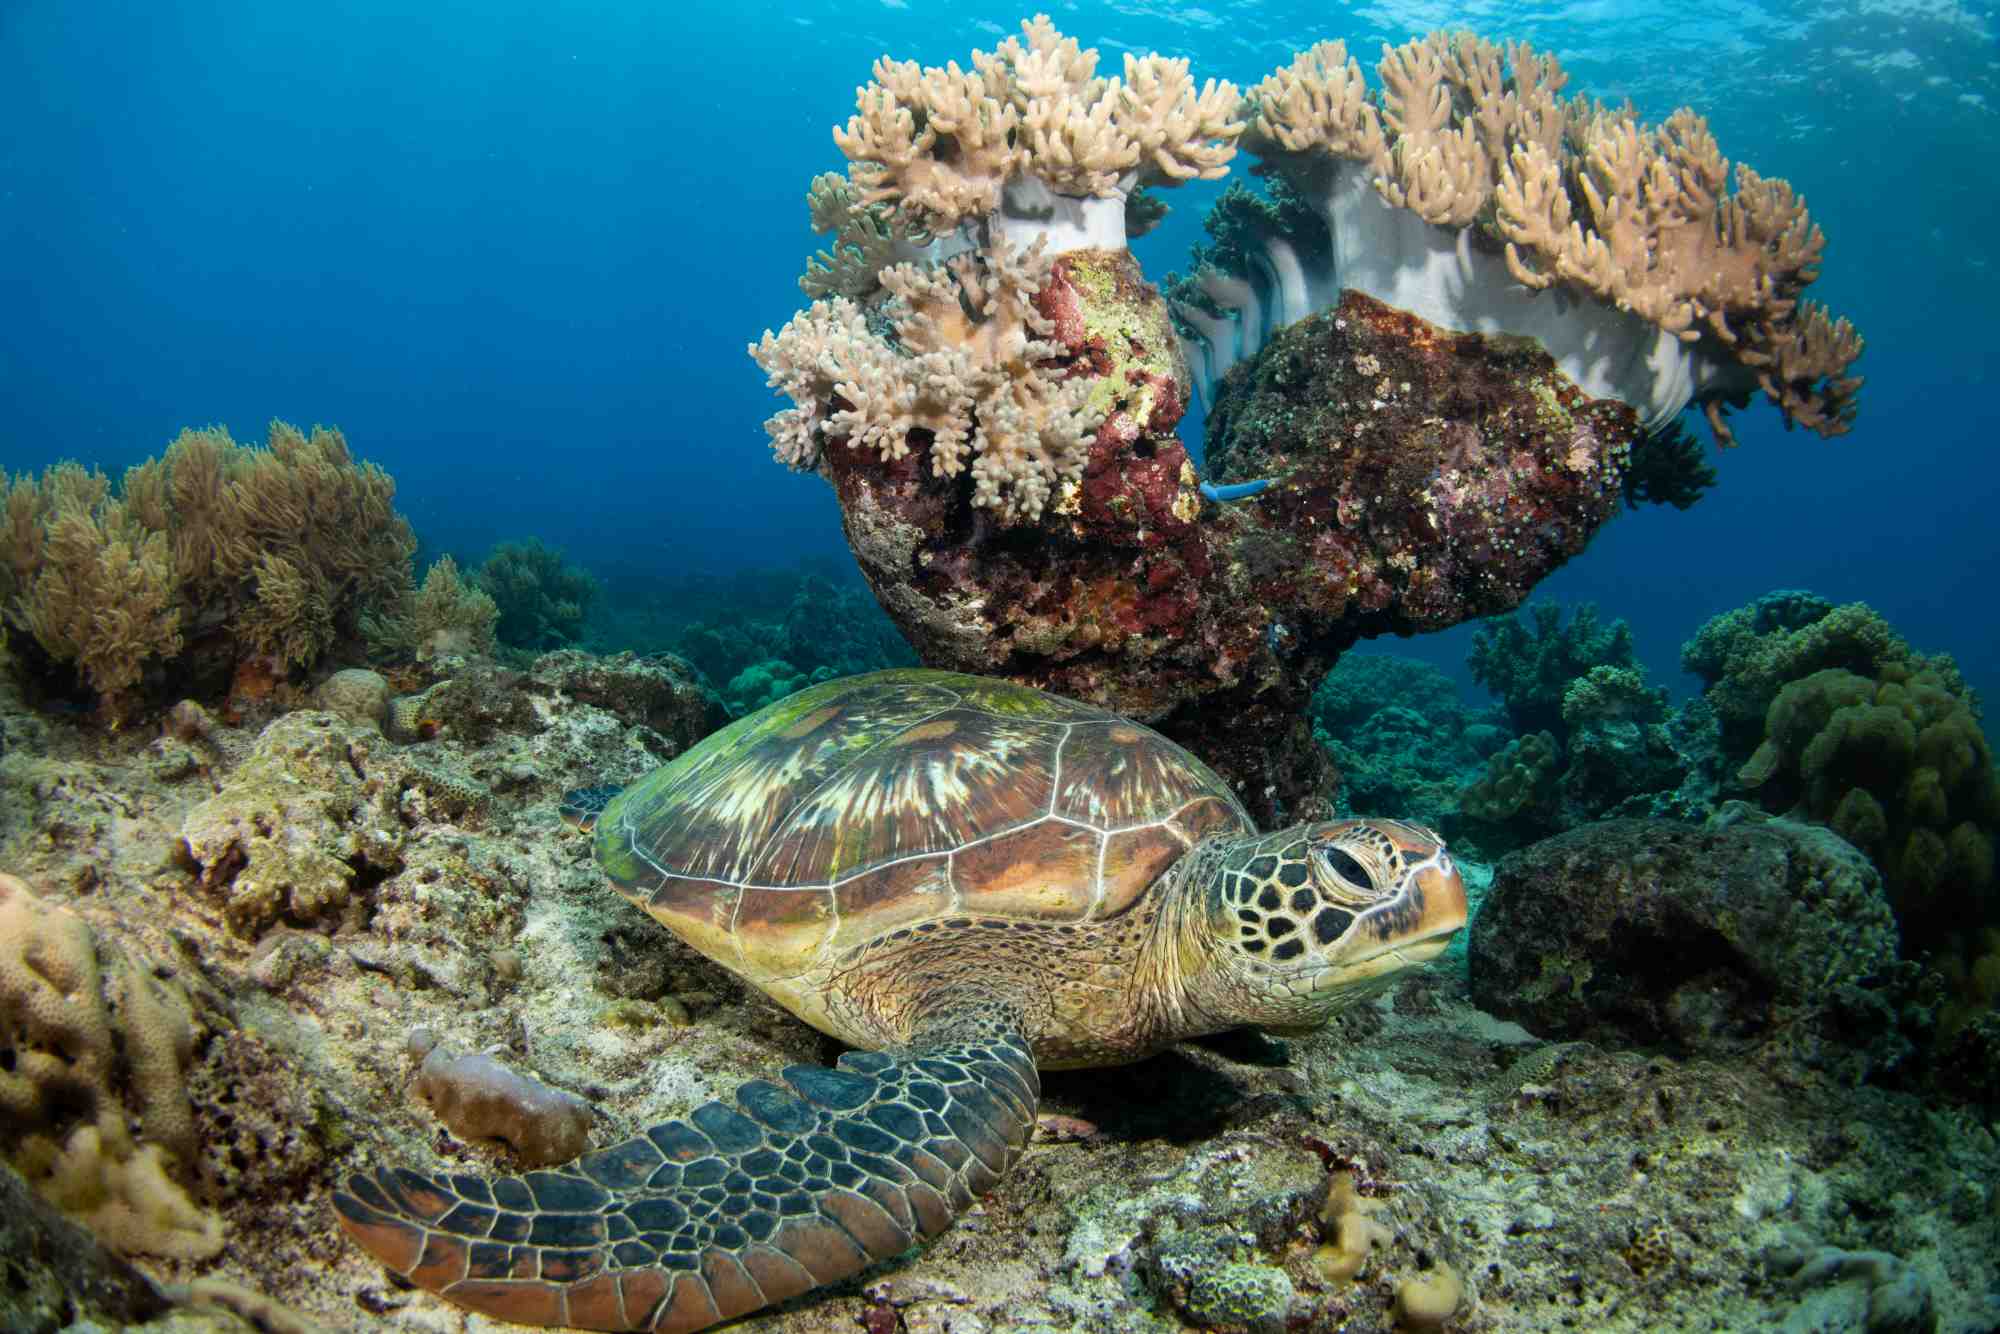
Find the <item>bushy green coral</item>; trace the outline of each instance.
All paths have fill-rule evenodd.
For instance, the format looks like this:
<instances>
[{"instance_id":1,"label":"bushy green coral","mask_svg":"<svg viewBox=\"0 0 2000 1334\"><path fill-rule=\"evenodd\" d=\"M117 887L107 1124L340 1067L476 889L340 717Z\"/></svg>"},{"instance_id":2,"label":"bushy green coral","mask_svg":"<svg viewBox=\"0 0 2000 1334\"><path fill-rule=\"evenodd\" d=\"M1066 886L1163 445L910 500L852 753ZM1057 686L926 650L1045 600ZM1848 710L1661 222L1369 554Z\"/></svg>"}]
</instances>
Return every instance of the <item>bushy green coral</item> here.
<instances>
[{"instance_id":1,"label":"bushy green coral","mask_svg":"<svg viewBox=\"0 0 2000 1334\"><path fill-rule=\"evenodd\" d=\"M1469 716L1455 684L1444 673L1424 662L1378 653L1344 655L1315 692L1309 707L1316 741L1332 755L1340 773L1340 810L1363 814L1388 812L1438 826L1457 808L1458 792L1476 777L1483 757L1505 739L1496 728Z\"/></svg>"},{"instance_id":2,"label":"bushy green coral","mask_svg":"<svg viewBox=\"0 0 2000 1334\"><path fill-rule=\"evenodd\" d=\"M0 620L23 632L14 657L22 670L60 691L67 670L97 695L103 714L115 721L132 713L155 683L163 695L218 691L242 660L262 654L283 670L310 665L341 639L357 636L363 615L399 600L408 590L414 538L393 507L394 483L379 467L354 461L340 432L316 426L310 435L274 421L263 447L238 445L221 427L183 431L162 456L128 469L115 493L105 475L68 462L6 485L0 525Z\"/></svg>"},{"instance_id":3,"label":"bushy green coral","mask_svg":"<svg viewBox=\"0 0 2000 1334\"><path fill-rule=\"evenodd\" d=\"M1209 266L1241 278L1256 277L1267 262L1264 243L1271 237L1282 238L1293 248L1308 273L1332 266L1331 237L1317 210L1283 178L1274 174L1263 178L1261 194L1233 181L1216 200L1202 222L1209 241L1193 245L1190 258L1192 275ZM1200 293L1199 285L1169 274L1169 295L1181 300L1183 286ZM1214 302L1203 292L1198 303L1211 308Z\"/></svg>"},{"instance_id":4,"label":"bushy green coral","mask_svg":"<svg viewBox=\"0 0 2000 1334\"><path fill-rule=\"evenodd\" d=\"M1807 592L1787 590L1765 595L1749 605L1712 618L1681 648L1682 667L1705 681L1705 693L1719 724L1726 749L1744 758L1760 743L1768 708L1785 685L1823 669L1838 668L1873 680L1890 663L1935 673L1949 688L1963 694L1964 686L1955 664L1945 654L1930 659L1917 654L1873 609L1859 602L1838 606Z\"/></svg>"},{"instance_id":5,"label":"bushy green coral","mask_svg":"<svg viewBox=\"0 0 2000 1334\"><path fill-rule=\"evenodd\" d=\"M1456 730L1469 721L1457 686L1444 672L1426 662L1385 653L1351 652L1342 656L1315 689L1308 709L1315 727L1337 737L1346 734L1386 707L1405 707L1425 716L1441 730Z\"/></svg>"},{"instance_id":6,"label":"bushy green coral","mask_svg":"<svg viewBox=\"0 0 2000 1334\"><path fill-rule=\"evenodd\" d=\"M1685 779L1690 765L1673 742L1666 690L1649 688L1640 669L1599 666L1569 684L1563 696L1563 717L1570 730L1566 750L1568 763L1560 780L1563 797L1562 823L1566 828L1611 814L1648 814L1657 794L1673 790ZM1636 799L1648 799L1640 809L1630 809Z\"/></svg>"},{"instance_id":7,"label":"bushy green coral","mask_svg":"<svg viewBox=\"0 0 2000 1334\"><path fill-rule=\"evenodd\" d=\"M1993 919L2000 906L1994 883L1994 840L2000 828L2000 780L1972 701L1956 679L1891 661L1872 679L1841 668L1826 668L1783 686L1767 710L1765 738L1737 775L1771 809L1789 809L1831 827L1873 859L1884 873L1910 953L1934 948L1969 924Z\"/></svg>"},{"instance_id":8,"label":"bushy green coral","mask_svg":"<svg viewBox=\"0 0 2000 1334\"><path fill-rule=\"evenodd\" d=\"M781 658L748 666L730 681L724 693L725 702L733 718L745 716L811 685L834 679L840 674L833 669L821 666L808 673L802 672Z\"/></svg>"},{"instance_id":9,"label":"bushy green coral","mask_svg":"<svg viewBox=\"0 0 2000 1334\"><path fill-rule=\"evenodd\" d=\"M1668 716L1667 691L1648 688L1640 671L1632 667L1597 666L1565 687L1562 699L1562 718L1572 731L1597 723L1620 721L1647 724L1662 724Z\"/></svg>"},{"instance_id":10,"label":"bushy green coral","mask_svg":"<svg viewBox=\"0 0 2000 1334\"><path fill-rule=\"evenodd\" d=\"M1462 794L1461 809L1471 817L1494 824L1537 820L1551 810L1559 770L1560 752L1554 737L1546 731L1523 735L1492 757L1482 777Z\"/></svg>"},{"instance_id":11,"label":"bushy green coral","mask_svg":"<svg viewBox=\"0 0 2000 1334\"><path fill-rule=\"evenodd\" d=\"M581 636L586 615L597 593L597 583L587 571L567 563L559 552L532 538L522 542L499 543L476 573L476 583L498 606L497 636L500 643L513 648L539 650L558 648L576 641Z\"/></svg>"},{"instance_id":12,"label":"bushy green coral","mask_svg":"<svg viewBox=\"0 0 2000 1334\"><path fill-rule=\"evenodd\" d=\"M1629 626L1621 618L1604 625L1594 604L1578 604L1566 625L1560 606L1541 602L1527 608L1526 617L1516 614L1491 619L1478 628L1467 662L1473 678L1500 698L1518 734L1547 731L1560 741L1570 730L1563 713L1565 695L1573 681L1599 666L1632 669L1638 666Z\"/></svg>"}]
</instances>

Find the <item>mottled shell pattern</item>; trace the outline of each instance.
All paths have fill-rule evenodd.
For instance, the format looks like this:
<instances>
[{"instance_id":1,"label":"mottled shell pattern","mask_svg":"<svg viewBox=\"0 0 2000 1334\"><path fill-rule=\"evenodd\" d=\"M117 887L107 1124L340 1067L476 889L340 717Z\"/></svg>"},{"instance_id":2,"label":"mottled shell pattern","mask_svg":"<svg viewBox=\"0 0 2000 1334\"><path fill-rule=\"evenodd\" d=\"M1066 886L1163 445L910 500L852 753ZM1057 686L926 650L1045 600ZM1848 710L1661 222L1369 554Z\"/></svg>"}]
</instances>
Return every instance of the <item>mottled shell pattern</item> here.
<instances>
[{"instance_id":1,"label":"mottled shell pattern","mask_svg":"<svg viewBox=\"0 0 2000 1334\"><path fill-rule=\"evenodd\" d=\"M595 854L619 890L701 950L759 981L796 977L862 941L913 923L967 916L1049 922L1101 921L1129 909L1194 843L1211 834L1249 832L1255 827L1223 781L1193 755L1149 729L1106 711L1004 681L925 670L897 670L838 680L805 690L729 726L612 800L595 827Z\"/></svg>"}]
</instances>

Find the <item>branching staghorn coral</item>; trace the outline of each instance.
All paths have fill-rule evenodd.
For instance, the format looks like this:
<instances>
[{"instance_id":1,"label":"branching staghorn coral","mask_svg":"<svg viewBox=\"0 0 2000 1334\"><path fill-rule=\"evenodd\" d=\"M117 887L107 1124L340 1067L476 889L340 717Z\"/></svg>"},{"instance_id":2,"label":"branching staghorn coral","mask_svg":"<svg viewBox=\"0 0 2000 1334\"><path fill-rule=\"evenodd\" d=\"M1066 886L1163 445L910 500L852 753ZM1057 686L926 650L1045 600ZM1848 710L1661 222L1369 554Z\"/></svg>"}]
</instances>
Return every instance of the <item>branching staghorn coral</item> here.
<instances>
[{"instance_id":1,"label":"branching staghorn coral","mask_svg":"<svg viewBox=\"0 0 2000 1334\"><path fill-rule=\"evenodd\" d=\"M1496 44L1465 33L1438 33L1384 51L1377 96L1342 42L1319 43L1255 86L1245 146L1317 208L1333 242L1334 273L1318 273L1300 263L1290 238L1272 237L1247 267L1212 267L1196 275L1207 302L1183 300L1180 312L1205 353L1204 378L1211 384L1276 328L1324 306L1347 286L1454 329L1535 335L1584 389L1630 402L1653 430L1699 396L1720 439L1730 443L1720 406L1760 387L1787 416L1828 436L1848 429L1860 380L1846 373L1863 346L1850 324L1799 298L1816 276L1824 239L1790 186L1739 164L1729 192L1729 167L1702 117L1683 108L1658 127L1640 125L1634 112L1561 95L1568 78L1557 60L1522 43ZM1533 298L1557 282L1594 299L1596 314Z\"/></svg>"},{"instance_id":2,"label":"branching staghorn coral","mask_svg":"<svg viewBox=\"0 0 2000 1334\"><path fill-rule=\"evenodd\" d=\"M286 668L315 661L340 635L354 632L365 609L394 603L407 590L414 537L393 507L394 483L378 466L354 461L340 432L316 426L310 435L275 421L263 448L237 445L222 428L183 431L162 456L128 469L115 494L105 476L68 462L6 485L0 525L0 621L25 632L50 664L73 664L114 721L131 712L146 673L201 657L225 672L250 654L267 655Z\"/></svg>"},{"instance_id":3,"label":"branching staghorn coral","mask_svg":"<svg viewBox=\"0 0 2000 1334\"><path fill-rule=\"evenodd\" d=\"M1005 520L1038 518L1059 485L1080 475L1097 418L1088 405L1091 381L1067 378L1046 364L1066 355L1063 347L1048 340L1054 325L1033 306L1033 295L1048 281L1053 261L1039 244L1025 253L1011 252L1004 242L991 251L961 253L938 269L903 263L881 271L893 339L875 334L860 306L842 296L820 301L749 349L774 387L796 403L766 421L778 458L798 470L813 470L829 441L873 450L886 460L900 460L928 440L930 465L940 476L955 477L970 468L976 505L991 508Z\"/></svg>"}]
</instances>

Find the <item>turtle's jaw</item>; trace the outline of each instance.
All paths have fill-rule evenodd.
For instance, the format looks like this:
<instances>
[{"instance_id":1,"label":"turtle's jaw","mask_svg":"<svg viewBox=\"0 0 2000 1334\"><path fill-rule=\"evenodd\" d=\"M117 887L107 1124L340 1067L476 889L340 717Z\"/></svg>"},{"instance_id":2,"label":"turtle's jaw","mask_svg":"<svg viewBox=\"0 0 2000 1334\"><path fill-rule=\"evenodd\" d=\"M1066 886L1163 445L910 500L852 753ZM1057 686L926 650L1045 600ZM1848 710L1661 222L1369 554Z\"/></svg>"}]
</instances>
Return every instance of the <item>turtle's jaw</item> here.
<instances>
[{"instance_id":1,"label":"turtle's jaw","mask_svg":"<svg viewBox=\"0 0 2000 1334\"><path fill-rule=\"evenodd\" d=\"M1370 952L1334 963L1319 971L1312 979L1312 990L1317 996L1338 997L1372 992L1409 970L1430 962L1444 952L1457 928L1453 927L1425 937L1399 940L1378 946Z\"/></svg>"}]
</instances>

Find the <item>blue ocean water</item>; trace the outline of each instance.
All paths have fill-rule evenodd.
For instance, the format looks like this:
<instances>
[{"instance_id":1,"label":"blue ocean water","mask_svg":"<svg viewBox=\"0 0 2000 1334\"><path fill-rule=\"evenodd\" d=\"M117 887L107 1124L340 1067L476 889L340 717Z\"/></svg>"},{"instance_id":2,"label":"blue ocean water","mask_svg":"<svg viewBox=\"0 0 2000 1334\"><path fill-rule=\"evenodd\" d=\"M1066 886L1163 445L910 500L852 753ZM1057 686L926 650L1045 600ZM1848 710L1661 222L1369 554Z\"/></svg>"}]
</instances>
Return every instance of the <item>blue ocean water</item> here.
<instances>
[{"instance_id":1,"label":"blue ocean water","mask_svg":"<svg viewBox=\"0 0 2000 1334\"><path fill-rule=\"evenodd\" d=\"M495 541L537 535L607 575L723 569L845 554L830 489L773 463L760 423L777 406L743 347L803 304L795 282L814 239L802 198L811 175L844 165L829 136L880 53L941 65L1011 33L1028 9L927 0L674 7L636 1L281 4L190 0L170 4L12 0L0 5L0 467L15 473L71 456L113 471L159 452L182 426L220 422L253 441L270 418L333 424L399 480L399 502L428 548L478 555ZM1115 59L1125 48L1191 57L1198 73L1252 83L1313 40L1342 36L1360 56L1442 25L1531 41L1563 58L1577 90L1662 118L1683 102L1707 114L1726 154L1797 185L1830 239L1815 297L1853 319L1868 341L1860 423L1835 441L1792 433L1763 405L1735 417L1741 447L1717 460L1722 483L1692 510L1626 514L1539 592L1629 617L1656 680L1681 683L1676 648L1705 618L1780 586L1873 603L1923 651L1951 651L1990 700L2000 691L2000 483L1990 322L1997 289L1987 232L2000 195L2000 24L1991 5L1937 0L1573 5L1233 2L1213 8L1123 1L1049 6L1058 26ZM1172 216L1134 248L1155 278L1184 263L1214 185L1171 191ZM1457 669L1469 630L1399 647Z\"/></svg>"}]
</instances>

